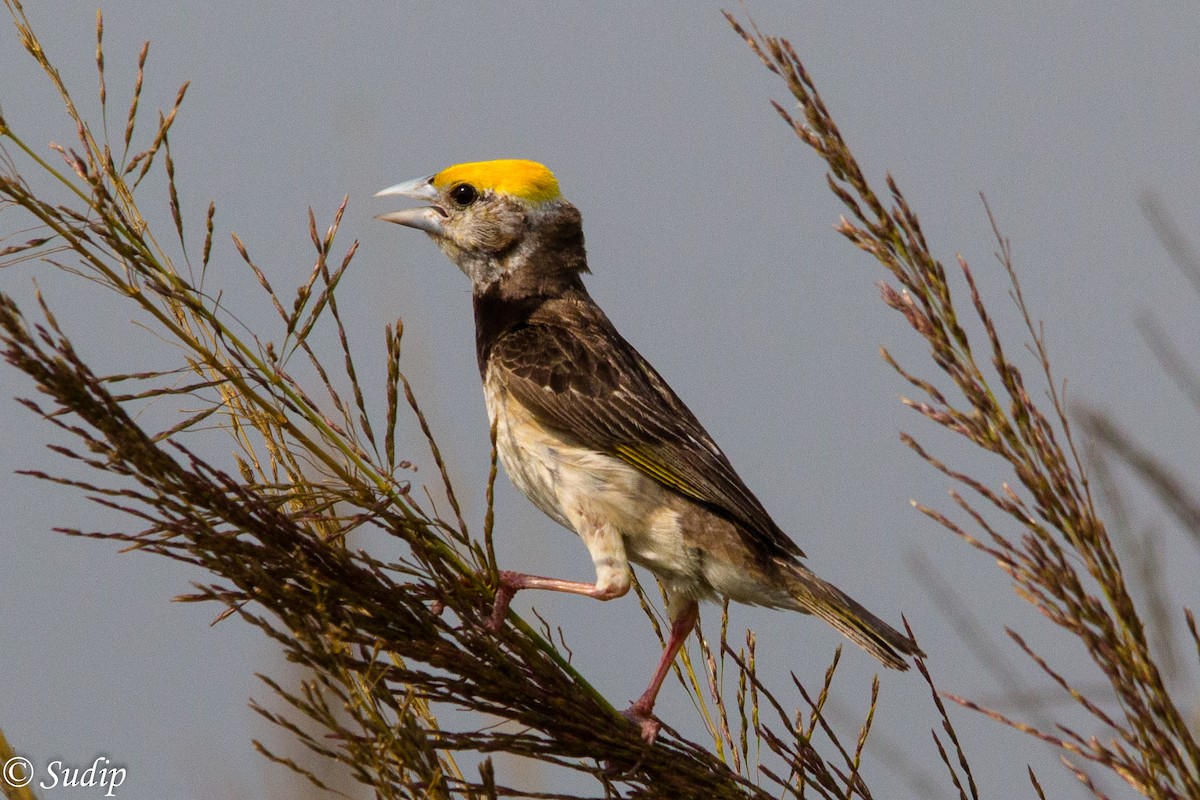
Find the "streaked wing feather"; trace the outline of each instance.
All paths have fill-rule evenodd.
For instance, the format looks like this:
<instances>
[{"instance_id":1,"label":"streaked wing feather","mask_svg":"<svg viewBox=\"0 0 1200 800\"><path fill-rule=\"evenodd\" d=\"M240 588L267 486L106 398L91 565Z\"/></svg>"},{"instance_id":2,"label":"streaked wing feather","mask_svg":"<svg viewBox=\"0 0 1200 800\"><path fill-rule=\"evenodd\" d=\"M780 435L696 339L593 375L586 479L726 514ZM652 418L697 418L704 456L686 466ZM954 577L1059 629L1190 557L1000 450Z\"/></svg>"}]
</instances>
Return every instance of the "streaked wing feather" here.
<instances>
[{"instance_id":1,"label":"streaked wing feather","mask_svg":"<svg viewBox=\"0 0 1200 800\"><path fill-rule=\"evenodd\" d=\"M509 332L496 341L490 352L491 369L500 369L508 391L544 424L571 433L585 446L616 456L668 487L705 504L732 519L772 551L787 556L803 556L803 552L779 529L699 422L643 357L604 318L582 322L582 327L567 327L560 324L531 324Z\"/></svg>"}]
</instances>

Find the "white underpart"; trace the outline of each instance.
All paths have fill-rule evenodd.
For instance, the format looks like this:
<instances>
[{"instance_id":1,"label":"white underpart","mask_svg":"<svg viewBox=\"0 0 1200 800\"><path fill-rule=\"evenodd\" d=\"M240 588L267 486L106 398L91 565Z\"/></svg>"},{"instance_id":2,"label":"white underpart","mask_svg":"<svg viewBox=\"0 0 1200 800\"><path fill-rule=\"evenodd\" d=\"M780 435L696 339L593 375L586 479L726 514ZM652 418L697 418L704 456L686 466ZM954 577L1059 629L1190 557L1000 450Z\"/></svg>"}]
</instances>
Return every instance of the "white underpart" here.
<instances>
[{"instance_id":1,"label":"white underpart","mask_svg":"<svg viewBox=\"0 0 1200 800\"><path fill-rule=\"evenodd\" d=\"M489 415L496 427L498 456L511 481L545 514L580 536L593 559L597 589L625 590L630 582L629 560L644 565L663 578L670 593L696 598L713 593L706 577L702 554L687 545L679 521L679 514L668 506L669 492L659 483L619 459L576 446L534 424L528 412L515 401L496 390L494 381L485 381L485 394Z\"/></svg>"}]
</instances>

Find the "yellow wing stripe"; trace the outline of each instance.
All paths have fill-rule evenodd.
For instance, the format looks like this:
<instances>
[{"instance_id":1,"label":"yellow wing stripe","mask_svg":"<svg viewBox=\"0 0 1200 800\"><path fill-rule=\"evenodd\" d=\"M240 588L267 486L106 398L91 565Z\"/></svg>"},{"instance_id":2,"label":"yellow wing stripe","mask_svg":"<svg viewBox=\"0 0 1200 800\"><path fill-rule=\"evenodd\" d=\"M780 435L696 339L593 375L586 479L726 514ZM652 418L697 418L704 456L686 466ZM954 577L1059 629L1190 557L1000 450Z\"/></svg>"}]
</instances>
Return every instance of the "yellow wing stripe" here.
<instances>
[{"instance_id":1,"label":"yellow wing stripe","mask_svg":"<svg viewBox=\"0 0 1200 800\"><path fill-rule=\"evenodd\" d=\"M712 502L701 491L686 481L652 454L633 446L625 445L617 445L614 450L621 459L667 486L693 498L706 502Z\"/></svg>"}]
</instances>

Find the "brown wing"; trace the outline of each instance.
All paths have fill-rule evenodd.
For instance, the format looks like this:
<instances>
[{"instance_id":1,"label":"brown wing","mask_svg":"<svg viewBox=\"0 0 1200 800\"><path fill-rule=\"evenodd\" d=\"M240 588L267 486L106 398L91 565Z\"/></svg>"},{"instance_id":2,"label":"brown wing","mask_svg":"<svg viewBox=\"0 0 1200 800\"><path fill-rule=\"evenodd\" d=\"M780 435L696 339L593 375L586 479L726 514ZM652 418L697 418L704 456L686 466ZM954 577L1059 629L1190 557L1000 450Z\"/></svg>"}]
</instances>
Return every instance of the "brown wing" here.
<instances>
[{"instance_id":1,"label":"brown wing","mask_svg":"<svg viewBox=\"0 0 1200 800\"><path fill-rule=\"evenodd\" d=\"M489 369L506 387L542 424L571 434L586 447L618 457L673 490L694 499L738 524L772 555L803 557L801 549L776 525L696 418L650 365L597 310L590 318L571 320L570 326L552 321L533 322L505 333L492 343L489 353Z\"/></svg>"}]
</instances>

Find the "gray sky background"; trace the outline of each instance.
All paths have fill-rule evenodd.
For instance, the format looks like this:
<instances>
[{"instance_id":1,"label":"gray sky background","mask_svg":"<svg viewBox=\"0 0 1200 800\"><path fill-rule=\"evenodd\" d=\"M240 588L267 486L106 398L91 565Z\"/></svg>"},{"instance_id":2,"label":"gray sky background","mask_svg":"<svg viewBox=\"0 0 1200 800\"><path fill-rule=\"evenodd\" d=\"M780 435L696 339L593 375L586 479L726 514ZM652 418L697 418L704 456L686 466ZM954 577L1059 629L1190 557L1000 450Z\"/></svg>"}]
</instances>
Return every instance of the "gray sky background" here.
<instances>
[{"instance_id":1,"label":"gray sky background","mask_svg":"<svg viewBox=\"0 0 1200 800\"><path fill-rule=\"evenodd\" d=\"M235 230L282 294L308 276L307 207L324 227L344 194L351 198L339 241L362 246L339 295L361 363L381 364L383 324L405 319L404 365L459 482L469 520L481 520L488 432L475 364L468 283L422 235L371 219L397 204L370 197L378 189L462 161L518 156L546 162L584 216L594 296L700 417L774 516L808 553L813 568L895 623L903 612L916 628L941 688L1011 708L988 671L948 623L916 561L939 573L997 642L1010 625L1058 664L1077 665L1083 652L1031 613L991 563L912 510L910 498L947 509L946 483L897 441L908 430L958 465L994 479L1009 477L900 406L904 384L877 356L881 344L924 375L933 369L901 319L878 301L879 268L832 230L840 209L824 187L822 167L767 105L786 94L709 4L494 4L164 3L128 0L104 6L110 100L123 110L141 41L152 40L144 107L168 107L180 82L193 81L172 139L185 213L197 246L207 200L216 199L218 235L208 283L247 324L274 330L274 316L227 238ZM790 37L872 180L895 174L941 259L970 261L1006 334L1020 335L979 193L983 191L1012 245L1024 289L1072 402L1110 411L1187 478L1195 473L1197 416L1159 369L1133 323L1149 315L1194 354L1197 299L1155 238L1138 205L1152 191L1190 234L1200 221L1200 8L1182 3L837 4L752 2L747 7L764 31ZM247 697L269 695L252 673L289 674L271 645L236 620L209 627L216 609L167 602L203 576L160 559L51 533L52 526L123 530L132 524L65 490L12 474L15 468L65 469L43 446L56 435L9 398L32 391L21 374L0 369L3 535L0 562L0 728L33 761L87 764L100 754L129 769L120 798L290 798L299 784L252 752L251 737L284 742L247 708ZM578 667L618 705L640 694L659 650L634 600L606 604L527 592L518 599L566 630ZM174 353L131 324L132 307L45 267L28 264L0 272L0 286L32 310L33 277L81 348L102 370L127 371L173 363ZM928 735L936 723L925 686L912 674L886 674L868 773L876 789L897 797L951 796ZM1032 764L1052 797L1085 795L1046 748L965 711L951 710L986 796L1033 796L1024 772ZM586 580L592 575L584 548L500 481L498 545L504 566ZM800 615L737 610L734 624L755 626L773 684L785 693L789 668L809 686L818 683L840 637ZM9 123L35 145L74 140L50 87L0 23L0 104ZM46 0L28 10L51 56L84 106L94 105L94 5ZM1144 527L1155 526L1167 543L1162 575L1181 603L1197 606L1197 554L1139 491L1134 532L1113 531L1133 550ZM875 662L847 646L832 715L848 732L859 722ZM696 714L678 686L666 685L658 710L672 725L701 736ZM503 783L579 790L541 768L503 763ZM414 436L410 453L431 479L430 459ZM1034 674L1011 645L1000 644L1022 675ZM1066 707L1052 691L1041 698L1049 715ZM28 224L5 211L3 233ZM1080 666L1073 674L1089 685L1098 675Z\"/></svg>"}]
</instances>

